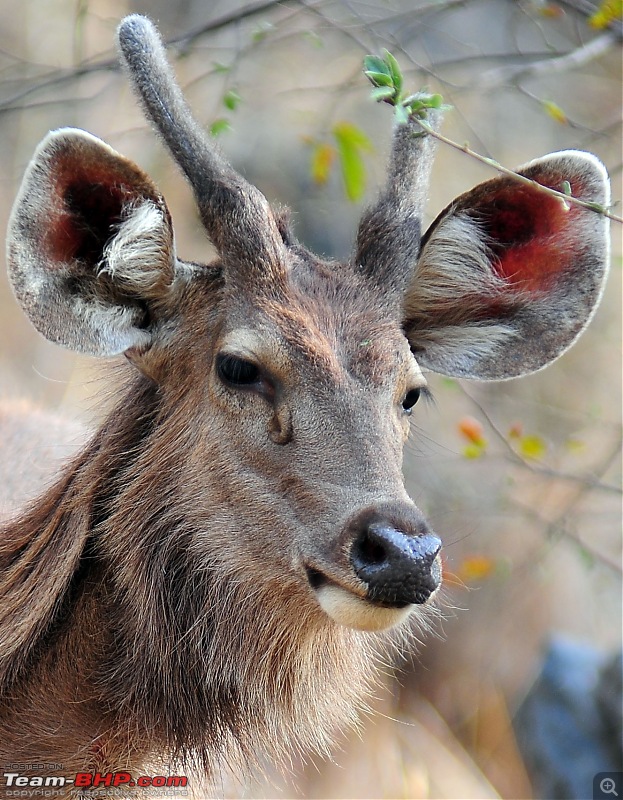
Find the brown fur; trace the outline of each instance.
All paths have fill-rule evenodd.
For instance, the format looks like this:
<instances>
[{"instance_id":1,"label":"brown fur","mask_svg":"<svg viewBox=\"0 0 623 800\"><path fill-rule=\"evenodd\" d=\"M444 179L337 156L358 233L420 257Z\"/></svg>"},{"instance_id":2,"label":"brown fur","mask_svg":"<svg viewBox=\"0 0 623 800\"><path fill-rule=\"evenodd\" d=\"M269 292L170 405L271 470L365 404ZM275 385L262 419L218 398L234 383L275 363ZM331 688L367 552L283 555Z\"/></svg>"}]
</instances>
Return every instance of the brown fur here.
<instances>
[{"instance_id":1,"label":"brown fur","mask_svg":"<svg viewBox=\"0 0 623 800\"><path fill-rule=\"evenodd\" d=\"M302 750L326 748L335 720L352 717L375 645L371 639L327 622L308 588L288 565L288 551L266 557L276 526L285 531L311 517L318 529L335 514L335 503L300 490L284 492L285 486L304 487L309 481L285 461L272 465L259 453L241 452L241 460L224 457L230 443L202 423L211 387L196 384L207 344L215 337L209 326L220 322L210 308L211 283L204 292L196 291L187 315L193 329L205 326L205 337L195 342L186 359L198 367L176 370L177 358L169 359L166 384L156 385L142 375L135 376L99 433L57 484L27 512L3 531L1 644L4 705L0 705L0 759L27 762L61 762L67 771L137 768L148 753L170 758L201 753L208 767L239 752L249 759L258 746L283 752L295 741ZM322 315L334 323L325 336L352 324L358 335L371 335L338 309L332 312L323 304ZM324 384L330 380L321 362L315 365ZM266 516L273 520L264 536L258 528ZM347 518L355 499L336 518ZM292 509L299 518L287 521ZM344 670L351 676L344 687ZM94 751L93 742L106 742Z\"/></svg>"},{"instance_id":2,"label":"brown fur","mask_svg":"<svg viewBox=\"0 0 623 800\"><path fill-rule=\"evenodd\" d=\"M17 297L34 324L52 341L99 356L124 353L131 366L117 405L97 433L51 488L0 530L0 761L62 763L64 776L76 771L137 770L151 759L177 766L197 763L214 779L224 764L249 764L328 747L333 729L353 720L371 679L376 652L392 637L384 631L410 618L424 624L440 579L438 541L406 493L400 468L410 409L426 382L416 360L448 374L503 379L541 368L568 347L587 323L600 294L607 263L606 225L589 212L562 213L557 205L544 225L534 207L541 197L522 190L515 208L511 181L505 177L463 196L440 216L420 246L421 211L433 148L414 120L396 131L388 186L362 223L352 263L325 263L296 243L282 212L273 212L262 194L234 172L192 121L151 23L133 15L119 28L122 54L139 97L195 190L205 229L219 251L219 260L208 266L184 263L175 254L170 216L160 192L140 170L92 135L66 129L48 135L31 161L13 212L8 239L9 274ZM532 163L529 174L576 180L596 203L608 196L603 167L589 154L559 154ZM519 220L527 207L538 231L564 220L557 280L548 273L539 285L538 269L554 240L508 240L508 219ZM242 360L254 378L240 381L222 372L223 359ZM391 553L400 553L387 581L369 574L392 563ZM496 217L500 195L505 197L504 219ZM571 249L578 239L586 245L576 259Z\"/></svg>"}]
</instances>

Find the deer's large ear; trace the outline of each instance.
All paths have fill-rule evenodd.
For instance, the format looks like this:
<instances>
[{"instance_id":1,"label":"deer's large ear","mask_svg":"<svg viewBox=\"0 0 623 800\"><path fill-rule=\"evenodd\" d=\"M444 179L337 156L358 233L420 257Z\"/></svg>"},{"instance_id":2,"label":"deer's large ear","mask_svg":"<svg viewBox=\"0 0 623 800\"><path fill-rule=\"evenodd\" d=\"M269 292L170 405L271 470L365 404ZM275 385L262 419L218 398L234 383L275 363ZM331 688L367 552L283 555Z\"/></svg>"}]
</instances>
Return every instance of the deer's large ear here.
<instances>
[{"instance_id":1,"label":"deer's large ear","mask_svg":"<svg viewBox=\"0 0 623 800\"><path fill-rule=\"evenodd\" d=\"M604 216L547 194L511 178L501 177L483 183L461 196L442 212L425 235L412 281L405 296L405 331L418 361L431 370L453 376L490 380L508 379L540 369L563 353L577 338L588 323L600 299L609 261L608 221ZM519 173L541 184L604 207L609 203L609 185L605 168L593 155L569 150L541 158L519 169Z\"/></svg>"},{"instance_id":2,"label":"deer's large ear","mask_svg":"<svg viewBox=\"0 0 623 800\"><path fill-rule=\"evenodd\" d=\"M16 296L36 328L50 340L75 350L95 355L112 355L150 344L151 307L165 294L173 282L176 264L170 215L162 197L149 178L135 165L97 138L80 130L62 129L49 134L40 145L28 168L9 223L7 254L9 275Z\"/></svg>"}]
</instances>

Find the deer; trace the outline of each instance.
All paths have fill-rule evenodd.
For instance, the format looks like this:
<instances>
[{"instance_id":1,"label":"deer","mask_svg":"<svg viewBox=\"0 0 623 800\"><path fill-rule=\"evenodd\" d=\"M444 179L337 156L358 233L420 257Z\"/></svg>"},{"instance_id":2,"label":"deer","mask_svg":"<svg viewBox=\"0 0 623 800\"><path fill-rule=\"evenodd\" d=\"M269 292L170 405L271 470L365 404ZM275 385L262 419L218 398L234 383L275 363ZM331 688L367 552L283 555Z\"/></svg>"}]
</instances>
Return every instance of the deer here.
<instances>
[{"instance_id":1,"label":"deer","mask_svg":"<svg viewBox=\"0 0 623 800\"><path fill-rule=\"evenodd\" d=\"M327 752L337 731L355 722L374 681L378 656L398 638L430 624L442 581L441 539L406 492L401 465L413 407L426 392L428 371L471 380L504 381L538 371L562 355L587 327L601 298L608 267L608 220L593 209L540 190L559 190L603 209L609 201L608 174L590 153L566 150L539 158L517 169L524 182L500 174L456 198L424 232L422 221L436 142L412 117L394 127L386 184L362 216L351 258L343 263L316 256L295 238L288 210L277 208L231 166L194 118L175 78L159 33L148 18L131 14L117 28L121 62L149 121L190 183L205 232L218 254L208 265L184 261L177 255L171 216L161 192L143 170L90 133L68 127L48 133L28 165L7 229L7 265L13 292L34 327L51 342L98 358L124 357L116 403L95 434L41 495L3 523L0 535L0 762L62 764L63 774L137 772L149 763L196 764L212 780L227 763L242 773L269 759L285 763L294 753ZM427 123L437 131L443 114L431 108Z\"/></svg>"}]
</instances>

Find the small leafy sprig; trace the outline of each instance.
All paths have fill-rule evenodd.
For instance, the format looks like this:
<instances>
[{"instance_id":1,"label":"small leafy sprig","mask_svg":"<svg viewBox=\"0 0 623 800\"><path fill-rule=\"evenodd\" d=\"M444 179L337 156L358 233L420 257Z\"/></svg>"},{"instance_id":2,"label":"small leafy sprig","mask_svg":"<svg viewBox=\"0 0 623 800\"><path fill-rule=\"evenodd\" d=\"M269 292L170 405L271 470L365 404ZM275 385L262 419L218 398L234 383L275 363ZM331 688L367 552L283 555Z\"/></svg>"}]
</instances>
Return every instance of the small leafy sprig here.
<instances>
[{"instance_id":1,"label":"small leafy sprig","mask_svg":"<svg viewBox=\"0 0 623 800\"><path fill-rule=\"evenodd\" d=\"M368 55L364 58L364 73L373 85L372 98L379 102L386 102L394 107L396 121L400 124L406 124L411 117L425 119L429 109L448 110L449 106L443 104L443 97L439 94L431 94L425 91L421 91L413 94L407 94L403 88L403 75L398 63L394 56L389 51L384 50L384 57Z\"/></svg>"},{"instance_id":2,"label":"small leafy sprig","mask_svg":"<svg viewBox=\"0 0 623 800\"><path fill-rule=\"evenodd\" d=\"M596 203L575 198L571 194L571 188L568 182L563 181L560 191L554 190L518 173L504 167L495 160L481 155L471 149L465 144L461 145L440 133L427 119L428 109L448 110L452 107L444 104L440 94L430 94L424 91L409 95L403 91L403 76L395 57L385 49L383 57L369 55L364 58L364 73L373 85L372 98L379 102L386 102L394 107L396 120L400 124L405 124L412 116L418 120L421 131L414 134L416 136L429 135L451 147L458 150L506 175L547 195L560 198L568 208L570 204L591 210L618 223L623 224L623 218L614 214L611 209ZM548 108L548 113L553 116L553 109ZM603 0L605 5L609 0Z\"/></svg>"}]
</instances>

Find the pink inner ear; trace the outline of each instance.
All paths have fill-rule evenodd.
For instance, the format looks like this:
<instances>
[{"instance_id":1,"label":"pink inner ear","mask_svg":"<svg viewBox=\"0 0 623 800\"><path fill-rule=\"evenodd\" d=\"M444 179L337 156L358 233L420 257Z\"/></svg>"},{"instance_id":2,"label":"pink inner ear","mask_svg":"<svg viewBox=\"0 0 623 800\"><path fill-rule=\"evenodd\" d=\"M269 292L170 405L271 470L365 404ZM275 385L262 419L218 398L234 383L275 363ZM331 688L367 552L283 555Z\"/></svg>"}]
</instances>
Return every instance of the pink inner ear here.
<instances>
[{"instance_id":1,"label":"pink inner ear","mask_svg":"<svg viewBox=\"0 0 623 800\"><path fill-rule=\"evenodd\" d=\"M49 207L50 218L43 243L51 263L67 263L75 259L94 265L99 262L105 245L121 220L124 206L132 197L131 188L123 181L123 176L110 169L108 163L101 164L94 160L76 161L72 154L56 156L54 166L49 175L50 188L54 201Z\"/></svg>"},{"instance_id":2,"label":"pink inner ear","mask_svg":"<svg viewBox=\"0 0 623 800\"><path fill-rule=\"evenodd\" d=\"M518 183L513 182L500 185L496 191L487 193L486 202L477 207L478 218L490 240L489 244L496 257L493 267L496 273L513 287L535 294L550 290L557 281L570 267L578 244L577 237L579 208ZM559 190L565 177L560 175L539 182ZM579 183L570 181L573 196L581 196L582 188Z\"/></svg>"}]
</instances>

